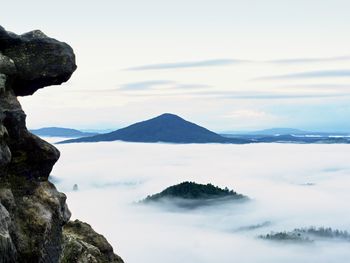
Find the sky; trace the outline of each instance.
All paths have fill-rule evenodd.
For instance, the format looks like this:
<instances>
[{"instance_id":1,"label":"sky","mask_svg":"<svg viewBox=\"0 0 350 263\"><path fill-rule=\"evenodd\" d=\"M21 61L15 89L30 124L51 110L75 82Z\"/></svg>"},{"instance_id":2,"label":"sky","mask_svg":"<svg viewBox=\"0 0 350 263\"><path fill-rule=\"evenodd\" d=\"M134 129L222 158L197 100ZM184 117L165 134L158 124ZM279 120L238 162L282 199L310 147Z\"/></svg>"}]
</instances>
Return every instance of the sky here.
<instances>
[{"instance_id":1,"label":"sky","mask_svg":"<svg viewBox=\"0 0 350 263\"><path fill-rule=\"evenodd\" d=\"M27 123L30 128L57 126L84 129L97 129L118 128L168 112L180 115L186 119L216 131L254 130L275 127L288 127L324 131L350 131L350 74L350 17L348 13L350 2L346 0L227 0L203 1L192 0L106 1L67 1L21 1L15 0L2 3L1 26L18 34L39 28L48 35L70 44L76 53L78 68L68 83L38 91L34 96L19 98L27 115Z\"/></svg>"}]
</instances>

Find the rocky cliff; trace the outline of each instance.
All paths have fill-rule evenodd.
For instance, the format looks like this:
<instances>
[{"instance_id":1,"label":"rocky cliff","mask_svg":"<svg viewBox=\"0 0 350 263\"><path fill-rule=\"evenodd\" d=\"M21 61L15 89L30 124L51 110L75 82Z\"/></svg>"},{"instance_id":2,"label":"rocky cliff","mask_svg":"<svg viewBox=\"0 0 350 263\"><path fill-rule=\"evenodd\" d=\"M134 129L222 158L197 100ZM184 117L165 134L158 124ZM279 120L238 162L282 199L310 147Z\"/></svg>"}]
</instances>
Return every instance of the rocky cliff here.
<instances>
[{"instance_id":1,"label":"rocky cliff","mask_svg":"<svg viewBox=\"0 0 350 263\"><path fill-rule=\"evenodd\" d=\"M53 184L48 181L50 173L60 154L55 147L29 132L26 127L26 117L16 96L31 95L40 88L52 85L58 85L68 80L76 68L74 52L70 46L47 36L38 30L21 35L17 35L7 31L0 27L0 263L15 262L21 263L86 262L124 262L113 253L113 249L102 236L94 232L89 225L78 221L70 222L70 212L66 204L66 196L62 193L58 192Z\"/></svg>"}]
</instances>

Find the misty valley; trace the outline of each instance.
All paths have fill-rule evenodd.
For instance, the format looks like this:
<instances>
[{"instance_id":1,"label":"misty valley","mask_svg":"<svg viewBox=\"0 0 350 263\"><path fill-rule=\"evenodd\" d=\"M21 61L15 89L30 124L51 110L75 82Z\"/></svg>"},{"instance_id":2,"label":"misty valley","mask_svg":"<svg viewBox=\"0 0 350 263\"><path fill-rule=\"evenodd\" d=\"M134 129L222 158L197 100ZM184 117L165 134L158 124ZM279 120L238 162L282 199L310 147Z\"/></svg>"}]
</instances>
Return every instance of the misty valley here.
<instances>
[{"instance_id":1,"label":"misty valley","mask_svg":"<svg viewBox=\"0 0 350 263\"><path fill-rule=\"evenodd\" d=\"M297 1L293 0L139 1L66 1L11 1L1 2L0 49L0 263L350 263L350 161L350 81L349 0Z\"/></svg>"},{"instance_id":2,"label":"misty valley","mask_svg":"<svg viewBox=\"0 0 350 263\"><path fill-rule=\"evenodd\" d=\"M132 143L116 141L112 142L58 144L62 157L53 170L51 178L60 190L67 194L69 206L73 212L72 219L79 218L92 224L97 231L103 234L120 253L126 262L189 262L193 263L232 262L239 256L239 262L332 262L336 256L338 262L347 262L350 257L349 244L350 214L347 210L350 184L347 179L350 168L348 158L350 147L346 144L247 144L243 145L225 144L200 144ZM62 138L45 138L54 143ZM241 251L253 251L248 254Z\"/></svg>"}]
</instances>

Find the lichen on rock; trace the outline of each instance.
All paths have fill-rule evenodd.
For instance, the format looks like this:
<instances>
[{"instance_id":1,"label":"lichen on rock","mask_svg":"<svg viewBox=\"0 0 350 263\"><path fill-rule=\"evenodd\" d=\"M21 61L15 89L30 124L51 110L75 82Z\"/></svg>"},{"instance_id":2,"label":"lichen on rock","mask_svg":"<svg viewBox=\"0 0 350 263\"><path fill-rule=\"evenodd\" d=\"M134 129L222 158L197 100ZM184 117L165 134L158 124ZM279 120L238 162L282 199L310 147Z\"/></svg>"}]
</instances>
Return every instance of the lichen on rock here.
<instances>
[{"instance_id":1,"label":"lichen on rock","mask_svg":"<svg viewBox=\"0 0 350 263\"><path fill-rule=\"evenodd\" d=\"M63 233L64 243L63 251L60 263L67 263L74 262L83 263L87 262L96 263L94 262L105 263L111 262L116 263L123 263L123 261L120 257L115 255L111 246L103 236L97 233L93 230L89 224L82 222L78 220L67 222L67 224L64 227Z\"/></svg>"},{"instance_id":2,"label":"lichen on rock","mask_svg":"<svg viewBox=\"0 0 350 263\"><path fill-rule=\"evenodd\" d=\"M69 221L71 215L66 203L66 196L62 193L58 192L54 185L48 181L49 174L61 154L55 147L29 132L26 127L26 116L16 96L31 95L37 90L46 86L61 84L69 79L76 68L74 52L71 47L67 44L48 37L42 32L37 30L21 35L8 32L0 26L0 263L59 263L67 253L67 248L75 244L84 244L88 249L74 251L79 255L79 251L94 256L95 261L77 261L84 256L80 255L75 262L71 257L69 263L82 262L118 262L111 246L102 238L104 242L88 244L96 239L88 239L91 235L99 236L91 228L75 236L66 234L62 235L63 228L67 229L75 223ZM93 246L99 254L94 255L91 251ZM108 249L104 250L105 245Z\"/></svg>"}]
</instances>

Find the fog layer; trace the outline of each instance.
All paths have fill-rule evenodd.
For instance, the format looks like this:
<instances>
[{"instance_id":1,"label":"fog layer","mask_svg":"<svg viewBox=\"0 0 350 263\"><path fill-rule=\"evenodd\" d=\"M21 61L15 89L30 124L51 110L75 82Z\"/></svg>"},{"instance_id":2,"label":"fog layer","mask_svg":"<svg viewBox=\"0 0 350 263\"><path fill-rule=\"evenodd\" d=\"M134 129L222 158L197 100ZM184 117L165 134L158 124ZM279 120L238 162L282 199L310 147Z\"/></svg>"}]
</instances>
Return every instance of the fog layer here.
<instances>
[{"instance_id":1,"label":"fog layer","mask_svg":"<svg viewBox=\"0 0 350 263\"><path fill-rule=\"evenodd\" d=\"M170 263L187 262L191 263L274 262L329 262L346 263L350 257L349 243L325 241L306 245L280 243L258 239L257 236L272 231L288 231L298 228L312 226L323 226L350 231L350 212L348 204L350 197L350 161L350 145L313 145L279 144L225 145L216 144L196 145L149 144L114 142L57 145L61 152L61 158L52 173L52 178L59 189L67 194L69 206L73 212L73 217L88 221L99 232L105 235L125 261L129 263L149 262ZM159 192L167 187L185 181L194 181L198 183L208 183L232 189L237 192L248 196L252 200L242 203L207 207L193 210L179 210L136 204L140 200L151 194ZM78 184L78 191L73 191L73 184Z\"/></svg>"}]
</instances>

